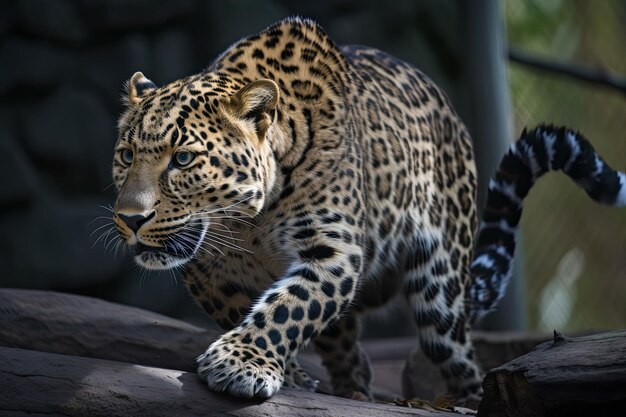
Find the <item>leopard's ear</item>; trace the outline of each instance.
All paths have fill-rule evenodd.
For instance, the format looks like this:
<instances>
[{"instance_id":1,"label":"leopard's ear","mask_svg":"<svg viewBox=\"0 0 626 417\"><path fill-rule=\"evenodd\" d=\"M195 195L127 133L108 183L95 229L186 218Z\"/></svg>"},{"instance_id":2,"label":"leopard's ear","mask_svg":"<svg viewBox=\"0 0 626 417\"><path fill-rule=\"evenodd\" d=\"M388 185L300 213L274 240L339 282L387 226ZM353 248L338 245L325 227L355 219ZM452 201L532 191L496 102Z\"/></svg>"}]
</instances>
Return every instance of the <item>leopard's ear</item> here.
<instances>
[{"instance_id":1,"label":"leopard's ear","mask_svg":"<svg viewBox=\"0 0 626 417\"><path fill-rule=\"evenodd\" d=\"M142 72L136 72L129 81L128 86L128 100L130 104L135 105L139 104L142 100L145 95L150 92L156 89L157 87L153 82L144 76Z\"/></svg>"},{"instance_id":2,"label":"leopard's ear","mask_svg":"<svg viewBox=\"0 0 626 417\"><path fill-rule=\"evenodd\" d=\"M256 132L259 140L263 140L268 129L275 119L277 105L279 98L279 90L277 85L274 81L267 79L262 79L250 83L239 90L228 99L226 105L231 114L238 118L252 121L255 125Z\"/></svg>"}]
</instances>

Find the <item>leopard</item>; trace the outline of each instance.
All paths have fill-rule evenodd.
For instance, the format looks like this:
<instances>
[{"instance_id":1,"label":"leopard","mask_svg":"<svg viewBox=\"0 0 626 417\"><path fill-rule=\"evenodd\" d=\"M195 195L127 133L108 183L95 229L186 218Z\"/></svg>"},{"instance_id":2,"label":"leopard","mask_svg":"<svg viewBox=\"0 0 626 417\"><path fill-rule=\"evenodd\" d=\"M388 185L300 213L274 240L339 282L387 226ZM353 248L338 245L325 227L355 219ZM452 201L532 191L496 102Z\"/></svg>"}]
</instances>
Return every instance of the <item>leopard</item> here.
<instances>
[{"instance_id":1,"label":"leopard","mask_svg":"<svg viewBox=\"0 0 626 417\"><path fill-rule=\"evenodd\" d=\"M269 398L285 386L314 391L318 384L297 363L297 353L311 341L328 371L334 395L351 396L358 392L372 399L370 363L359 339L362 329L362 314L387 304L396 297L404 298L411 310L421 351L437 366L446 383L448 393L461 401L482 396L482 371L475 361L470 325L495 308L509 280L523 198L543 172L562 170L580 184L596 200L616 206L626 205L626 175L608 167L582 135L566 128L540 126L526 133L509 149L489 186L487 207L479 229L477 210L477 177L471 136L443 90L415 67L379 50L363 46L337 46L315 20L291 16L233 44L201 72L159 87L139 71L127 82L124 109L119 121L112 170L117 192L113 220L121 237L134 251L134 262L149 270L179 270L193 299L225 332L197 358L197 373L211 390L245 398Z\"/></svg>"}]
</instances>

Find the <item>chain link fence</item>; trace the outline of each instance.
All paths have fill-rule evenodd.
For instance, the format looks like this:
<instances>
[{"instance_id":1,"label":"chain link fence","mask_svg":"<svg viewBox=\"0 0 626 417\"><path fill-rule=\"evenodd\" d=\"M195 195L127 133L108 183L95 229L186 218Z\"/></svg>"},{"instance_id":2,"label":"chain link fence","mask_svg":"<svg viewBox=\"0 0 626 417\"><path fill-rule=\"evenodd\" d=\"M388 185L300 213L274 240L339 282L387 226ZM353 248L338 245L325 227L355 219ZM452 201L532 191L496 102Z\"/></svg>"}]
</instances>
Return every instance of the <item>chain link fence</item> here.
<instances>
[{"instance_id":1,"label":"chain link fence","mask_svg":"<svg viewBox=\"0 0 626 417\"><path fill-rule=\"evenodd\" d=\"M522 220L523 246L525 258L526 295L530 328L550 331L554 328L571 331L594 328L626 328L626 211L598 205L564 175L552 175L540 180L527 199ZM626 2L614 0L600 2L547 0L507 0L505 8L509 47L539 58L569 65L595 68L600 73L626 75L626 55L623 48L626 35ZM509 69L509 80L514 111L515 132L520 132L524 127L546 122L573 127L585 135L612 167L626 170L626 95L623 90L586 82L576 78L511 62Z\"/></svg>"}]
</instances>

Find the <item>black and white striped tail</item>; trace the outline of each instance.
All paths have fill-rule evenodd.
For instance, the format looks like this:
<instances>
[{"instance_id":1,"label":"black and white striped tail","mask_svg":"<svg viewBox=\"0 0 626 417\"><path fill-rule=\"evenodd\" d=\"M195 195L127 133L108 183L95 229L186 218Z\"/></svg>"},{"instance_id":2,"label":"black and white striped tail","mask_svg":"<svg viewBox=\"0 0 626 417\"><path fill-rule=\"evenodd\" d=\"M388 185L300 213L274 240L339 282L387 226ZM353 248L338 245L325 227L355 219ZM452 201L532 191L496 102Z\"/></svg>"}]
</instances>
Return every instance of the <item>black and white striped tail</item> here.
<instances>
[{"instance_id":1,"label":"black and white striped tail","mask_svg":"<svg viewBox=\"0 0 626 417\"><path fill-rule=\"evenodd\" d=\"M518 141L512 145L502 159L495 175L490 182L486 206L479 232L474 260L471 266L472 280L468 294L473 304L473 316L474 320L493 310L504 293L511 274L512 261L515 248L515 233L522 213L523 201L536 180L548 171L562 170L589 194L591 198L600 203L620 207L626 205L626 174L612 170L597 153L588 140L578 133L563 127L540 126L528 132L525 129Z\"/></svg>"}]
</instances>

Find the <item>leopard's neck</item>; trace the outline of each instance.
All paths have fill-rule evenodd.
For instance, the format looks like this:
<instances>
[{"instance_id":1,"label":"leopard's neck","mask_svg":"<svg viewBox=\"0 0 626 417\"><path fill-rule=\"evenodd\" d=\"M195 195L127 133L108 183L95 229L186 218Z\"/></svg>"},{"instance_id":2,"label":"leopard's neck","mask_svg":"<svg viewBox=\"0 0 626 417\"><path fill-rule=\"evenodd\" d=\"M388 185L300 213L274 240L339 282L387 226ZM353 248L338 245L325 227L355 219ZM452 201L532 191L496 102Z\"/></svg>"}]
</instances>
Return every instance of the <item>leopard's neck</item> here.
<instances>
[{"instance_id":1,"label":"leopard's neck","mask_svg":"<svg viewBox=\"0 0 626 417\"><path fill-rule=\"evenodd\" d=\"M259 34L247 37L234 44L218 58L207 71L222 77L226 77L242 87L252 81L260 79L270 79L276 82L280 90L280 98L274 123L267 135L277 160L283 165L295 164L307 146L311 146L312 131L318 135L345 119L348 112L346 107L349 84L347 78L351 70L349 63L344 55L318 24L308 19L294 18L287 18L269 27Z\"/></svg>"}]
</instances>

